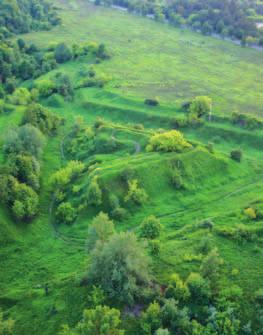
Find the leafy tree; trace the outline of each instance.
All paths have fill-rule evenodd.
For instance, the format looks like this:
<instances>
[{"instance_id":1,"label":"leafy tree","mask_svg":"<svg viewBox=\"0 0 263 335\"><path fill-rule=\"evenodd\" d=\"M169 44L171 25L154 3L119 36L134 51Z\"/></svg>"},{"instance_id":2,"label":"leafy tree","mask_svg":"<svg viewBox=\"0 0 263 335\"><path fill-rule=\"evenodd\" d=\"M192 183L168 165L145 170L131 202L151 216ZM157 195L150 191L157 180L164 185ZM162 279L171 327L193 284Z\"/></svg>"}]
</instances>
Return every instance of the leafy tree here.
<instances>
[{"instance_id":1,"label":"leafy tree","mask_svg":"<svg viewBox=\"0 0 263 335\"><path fill-rule=\"evenodd\" d=\"M187 285L182 280L178 274L176 273L174 273L170 278L165 293L165 297L168 298L172 298L179 301L183 301L184 302L188 300L190 296L190 293Z\"/></svg>"},{"instance_id":2,"label":"leafy tree","mask_svg":"<svg viewBox=\"0 0 263 335\"><path fill-rule=\"evenodd\" d=\"M208 115L211 113L212 107L212 101L209 97L205 96L197 96L191 103L189 109L190 117L199 119L200 118L203 116Z\"/></svg>"},{"instance_id":3,"label":"leafy tree","mask_svg":"<svg viewBox=\"0 0 263 335\"><path fill-rule=\"evenodd\" d=\"M148 243L150 250L151 254L154 256L158 256L160 254L161 248L160 241L158 240L152 240L148 242Z\"/></svg>"},{"instance_id":4,"label":"leafy tree","mask_svg":"<svg viewBox=\"0 0 263 335\"><path fill-rule=\"evenodd\" d=\"M160 305L156 302L152 302L149 306L145 312L143 312L140 320L140 324L142 331L143 334L148 335L155 334L156 330L161 327L161 309Z\"/></svg>"},{"instance_id":5,"label":"leafy tree","mask_svg":"<svg viewBox=\"0 0 263 335\"><path fill-rule=\"evenodd\" d=\"M35 190L39 188L39 181L40 167L38 162L34 156L18 154L19 155L11 155L8 162L8 169L10 173L11 174L15 177L22 183L24 183L30 186Z\"/></svg>"},{"instance_id":6,"label":"leafy tree","mask_svg":"<svg viewBox=\"0 0 263 335\"><path fill-rule=\"evenodd\" d=\"M94 206L98 206L102 204L102 192L99 185L97 176L96 178L95 176L91 181L88 187L87 194L87 198L88 204Z\"/></svg>"},{"instance_id":7,"label":"leafy tree","mask_svg":"<svg viewBox=\"0 0 263 335\"><path fill-rule=\"evenodd\" d=\"M159 328L158 330L157 328L156 335L170 335L170 333L168 329Z\"/></svg>"},{"instance_id":8,"label":"leafy tree","mask_svg":"<svg viewBox=\"0 0 263 335\"><path fill-rule=\"evenodd\" d=\"M87 246L89 250L93 250L95 246L98 241L102 243L106 243L112 234L113 235L115 232L114 225L113 221L110 220L107 214L100 212L93 220L91 225L89 227L88 231Z\"/></svg>"},{"instance_id":9,"label":"leafy tree","mask_svg":"<svg viewBox=\"0 0 263 335\"><path fill-rule=\"evenodd\" d=\"M56 219L62 223L70 224L73 223L77 216L76 210L72 207L71 203L67 202L62 202L58 207L56 211Z\"/></svg>"},{"instance_id":10,"label":"leafy tree","mask_svg":"<svg viewBox=\"0 0 263 335\"><path fill-rule=\"evenodd\" d=\"M126 196L125 197L125 202L129 202L133 203L137 205L142 205L146 202L148 197L144 189L143 188L139 188L137 179L132 179L134 180L128 181L128 192Z\"/></svg>"},{"instance_id":11,"label":"leafy tree","mask_svg":"<svg viewBox=\"0 0 263 335\"><path fill-rule=\"evenodd\" d=\"M54 53L55 58L58 64L59 63L64 63L68 61L72 58L72 52L70 48L64 43L59 43L56 47Z\"/></svg>"},{"instance_id":12,"label":"leafy tree","mask_svg":"<svg viewBox=\"0 0 263 335\"><path fill-rule=\"evenodd\" d=\"M120 316L120 311L114 308L110 308L107 306L103 306L99 305L92 309L88 309L84 310L82 319L72 331L68 326L64 326L59 335L124 335L124 330L119 329L121 321Z\"/></svg>"},{"instance_id":13,"label":"leafy tree","mask_svg":"<svg viewBox=\"0 0 263 335\"><path fill-rule=\"evenodd\" d=\"M209 278L214 286L219 278L219 274L220 268L222 266L223 262L222 258L220 258L219 254L216 248L209 252L209 253L203 260L201 266L201 272L204 278Z\"/></svg>"},{"instance_id":14,"label":"leafy tree","mask_svg":"<svg viewBox=\"0 0 263 335\"><path fill-rule=\"evenodd\" d=\"M82 162L76 161L70 161L65 167L60 169L54 173L51 177L51 185L52 185L54 189L60 188L64 188L84 171L85 166Z\"/></svg>"},{"instance_id":15,"label":"leafy tree","mask_svg":"<svg viewBox=\"0 0 263 335\"><path fill-rule=\"evenodd\" d=\"M13 93L10 99L13 104L18 105L27 105L31 102L32 98L30 93L27 88L21 87L19 88L17 88Z\"/></svg>"},{"instance_id":16,"label":"leafy tree","mask_svg":"<svg viewBox=\"0 0 263 335\"><path fill-rule=\"evenodd\" d=\"M22 153L25 154L29 154L38 158L42 152L42 148L44 144L44 138L42 134L38 129L31 125L27 124L15 129L10 130L6 137L3 149L6 154L18 154Z\"/></svg>"},{"instance_id":17,"label":"leafy tree","mask_svg":"<svg viewBox=\"0 0 263 335\"><path fill-rule=\"evenodd\" d=\"M24 116L22 120L22 124L27 124L29 123L40 130L42 132L46 134L49 134L57 131L60 124L61 124L62 120L58 116L51 112L40 104L34 103L35 104L31 104L26 108Z\"/></svg>"},{"instance_id":18,"label":"leafy tree","mask_svg":"<svg viewBox=\"0 0 263 335\"><path fill-rule=\"evenodd\" d=\"M150 139L149 143L146 148L147 151L154 151L173 152L182 152L186 150L187 149L191 148L191 144L186 141L183 136L182 133L176 130L173 130L162 133L157 133L153 135Z\"/></svg>"},{"instance_id":19,"label":"leafy tree","mask_svg":"<svg viewBox=\"0 0 263 335\"><path fill-rule=\"evenodd\" d=\"M186 281L186 283L189 289L191 297L191 300L195 303L201 305L206 305L209 301L211 294L209 284L200 274L196 273L190 273Z\"/></svg>"},{"instance_id":20,"label":"leafy tree","mask_svg":"<svg viewBox=\"0 0 263 335\"><path fill-rule=\"evenodd\" d=\"M149 239L154 239L158 237L159 237L161 229L161 227L162 227L159 219L158 219L153 215L151 215L143 220L142 224L140 226L140 236Z\"/></svg>"},{"instance_id":21,"label":"leafy tree","mask_svg":"<svg viewBox=\"0 0 263 335\"><path fill-rule=\"evenodd\" d=\"M109 241L103 244L97 244L91 255L91 263L89 271L89 277L92 282L100 286L109 297L121 302L133 303L135 297L140 296L142 292L141 290L149 281L149 259L146 254L145 245L138 241L133 233L121 233L119 234L115 234L110 237Z\"/></svg>"}]
</instances>

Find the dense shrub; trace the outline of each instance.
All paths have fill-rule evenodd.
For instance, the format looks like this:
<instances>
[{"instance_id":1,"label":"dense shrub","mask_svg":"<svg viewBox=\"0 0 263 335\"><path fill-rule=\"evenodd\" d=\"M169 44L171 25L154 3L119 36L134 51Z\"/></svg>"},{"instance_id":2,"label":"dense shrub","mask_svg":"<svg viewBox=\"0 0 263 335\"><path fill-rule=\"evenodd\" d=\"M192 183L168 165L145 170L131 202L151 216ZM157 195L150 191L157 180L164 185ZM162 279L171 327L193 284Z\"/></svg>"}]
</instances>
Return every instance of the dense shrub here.
<instances>
[{"instance_id":1,"label":"dense shrub","mask_svg":"<svg viewBox=\"0 0 263 335\"><path fill-rule=\"evenodd\" d=\"M232 159L238 162L241 162L242 156L242 150L238 149L234 149L236 150L232 150L230 154L231 159Z\"/></svg>"},{"instance_id":2,"label":"dense shrub","mask_svg":"<svg viewBox=\"0 0 263 335\"><path fill-rule=\"evenodd\" d=\"M115 234L114 222L109 219L108 215L102 212L100 212L93 220L88 230L87 245L88 251L93 250L96 245L97 241L98 242L102 244L106 243L109 239L111 235Z\"/></svg>"},{"instance_id":3,"label":"dense shrub","mask_svg":"<svg viewBox=\"0 0 263 335\"><path fill-rule=\"evenodd\" d=\"M147 105L151 106L155 106L159 105L159 102L157 98L152 98L154 99L145 99L144 103Z\"/></svg>"},{"instance_id":4,"label":"dense shrub","mask_svg":"<svg viewBox=\"0 0 263 335\"><path fill-rule=\"evenodd\" d=\"M140 226L140 236L147 239L155 239L160 236L161 227L162 227L159 219L158 219L153 215L150 216L144 219Z\"/></svg>"},{"instance_id":5,"label":"dense shrub","mask_svg":"<svg viewBox=\"0 0 263 335\"><path fill-rule=\"evenodd\" d=\"M136 179L132 179L134 180L128 181L128 192L126 196L125 197L125 202L130 202L136 205L142 205L146 202L148 198L147 194L144 189L139 187L138 184L138 180Z\"/></svg>"},{"instance_id":6,"label":"dense shrub","mask_svg":"<svg viewBox=\"0 0 263 335\"><path fill-rule=\"evenodd\" d=\"M87 201L88 205L97 206L101 205L102 203L102 192L98 182L98 178L96 177L94 177L90 182L88 186L87 193Z\"/></svg>"},{"instance_id":7,"label":"dense shrub","mask_svg":"<svg viewBox=\"0 0 263 335\"><path fill-rule=\"evenodd\" d=\"M36 103L30 105L26 108L24 116L22 120L22 124L27 124L29 123L35 127L41 130L41 132L48 134L53 133L57 131L62 122L61 118L60 118L56 115L52 113L47 109L41 105Z\"/></svg>"},{"instance_id":8,"label":"dense shrub","mask_svg":"<svg viewBox=\"0 0 263 335\"><path fill-rule=\"evenodd\" d=\"M176 130L172 130L163 133L159 133L155 134L150 138L149 143L147 146L147 151L154 151L173 152L182 152L190 148L191 148L191 144L185 140L181 132L180 132Z\"/></svg>"},{"instance_id":9,"label":"dense shrub","mask_svg":"<svg viewBox=\"0 0 263 335\"><path fill-rule=\"evenodd\" d=\"M77 216L76 210L72 207L71 203L67 202L62 202L58 207L55 214L56 216L56 220L60 223L72 224L75 220Z\"/></svg>"},{"instance_id":10,"label":"dense shrub","mask_svg":"<svg viewBox=\"0 0 263 335\"><path fill-rule=\"evenodd\" d=\"M76 161L70 161L67 165L66 167L62 168L56 172L51 176L51 183L54 189L66 187L68 184L82 173L85 167L85 166L82 162Z\"/></svg>"},{"instance_id":11,"label":"dense shrub","mask_svg":"<svg viewBox=\"0 0 263 335\"><path fill-rule=\"evenodd\" d=\"M59 63L64 63L68 61L72 58L72 52L70 48L64 43L59 43L56 47L54 53L55 58L58 64Z\"/></svg>"}]
</instances>

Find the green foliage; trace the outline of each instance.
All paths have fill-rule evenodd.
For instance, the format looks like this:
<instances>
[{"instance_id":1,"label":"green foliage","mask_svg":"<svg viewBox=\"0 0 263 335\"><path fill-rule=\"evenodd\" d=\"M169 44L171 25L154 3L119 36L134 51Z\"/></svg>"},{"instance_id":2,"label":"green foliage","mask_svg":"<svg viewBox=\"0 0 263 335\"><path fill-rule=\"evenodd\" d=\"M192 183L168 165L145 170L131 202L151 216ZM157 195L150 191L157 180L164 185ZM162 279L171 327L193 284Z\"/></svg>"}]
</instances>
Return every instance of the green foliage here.
<instances>
[{"instance_id":1,"label":"green foliage","mask_svg":"<svg viewBox=\"0 0 263 335\"><path fill-rule=\"evenodd\" d=\"M189 116L191 119L192 120L199 119L202 117L210 114L212 109L212 101L209 97L205 96L199 96L195 98L194 98L192 102L190 103L189 112Z\"/></svg>"},{"instance_id":2,"label":"green foliage","mask_svg":"<svg viewBox=\"0 0 263 335\"><path fill-rule=\"evenodd\" d=\"M196 304L202 305L206 305L208 302L211 295L211 293L210 288L208 283L200 274L196 273L190 273L186 281L186 283L188 287L190 292L191 300Z\"/></svg>"},{"instance_id":3,"label":"green foliage","mask_svg":"<svg viewBox=\"0 0 263 335\"><path fill-rule=\"evenodd\" d=\"M71 203L67 202L62 202L58 207L55 214L56 216L56 220L60 223L72 224L75 220L77 216L76 210L72 207Z\"/></svg>"},{"instance_id":4,"label":"green foliage","mask_svg":"<svg viewBox=\"0 0 263 335\"><path fill-rule=\"evenodd\" d=\"M148 335L155 334L155 333L160 326L161 328L161 310L160 305L156 302L152 302L149 306L145 312L143 312L140 321L140 325L142 330L142 334Z\"/></svg>"},{"instance_id":5,"label":"green foliage","mask_svg":"<svg viewBox=\"0 0 263 335\"><path fill-rule=\"evenodd\" d=\"M40 157L44 143L44 138L41 132L36 128L29 124L27 124L15 129L10 130L7 135L5 141L3 148L6 155L13 154L29 154L36 157L36 158Z\"/></svg>"},{"instance_id":6,"label":"green foliage","mask_svg":"<svg viewBox=\"0 0 263 335\"><path fill-rule=\"evenodd\" d=\"M181 302L181 301L184 302L188 300L190 296L190 293L186 283L185 284L177 273L174 273L170 278L165 293L165 297L170 299L171 298L172 298Z\"/></svg>"},{"instance_id":7,"label":"green foliage","mask_svg":"<svg viewBox=\"0 0 263 335\"><path fill-rule=\"evenodd\" d=\"M120 318L120 314L119 310L105 306L98 305L93 309L88 309L84 310L82 319L72 331L68 326L64 326L64 329L60 333L60 335L94 335L124 335L124 331L119 328L121 322Z\"/></svg>"},{"instance_id":8,"label":"green foliage","mask_svg":"<svg viewBox=\"0 0 263 335\"><path fill-rule=\"evenodd\" d=\"M159 237L160 233L162 227L159 219L158 219L153 215L150 216L144 219L140 226L140 236L147 239L155 239Z\"/></svg>"},{"instance_id":9,"label":"green foliage","mask_svg":"<svg viewBox=\"0 0 263 335\"><path fill-rule=\"evenodd\" d=\"M160 254L161 248L161 244L159 240L150 240L148 243L151 255L156 256L158 256Z\"/></svg>"},{"instance_id":10,"label":"green foliage","mask_svg":"<svg viewBox=\"0 0 263 335\"><path fill-rule=\"evenodd\" d=\"M98 182L98 178L96 177L94 177L90 182L88 186L87 193L87 199L88 205L94 206L98 206L102 204L102 192Z\"/></svg>"},{"instance_id":11,"label":"green foliage","mask_svg":"<svg viewBox=\"0 0 263 335\"><path fill-rule=\"evenodd\" d=\"M15 90L10 98L11 103L15 104L16 105L27 105L31 102L32 98L32 97L30 93L27 88L20 87Z\"/></svg>"},{"instance_id":12,"label":"green foliage","mask_svg":"<svg viewBox=\"0 0 263 335\"><path fill-rule=\"evenodd\" d=\"M31 124L35 127L41 130L41 132L45 133L46 134L51 134L57 131L61 123L61 118L60 118L56 115L52 113L47 109L41 105L39 104L31 104L26 108L24 116L22 122L23 124L27 124L29 123Z\"/></svg>"},{"instance_id":13,"label":"green foliage","mask_svg":"<svg viewBox=\"0 0 263 335\"><path fill-rule=\"evenodd\" d=\"M17 179L12 176L2 176L0 182L0 188L1 198L3 202L10 206L13 215L19 220L29 220L33 218L37 214L39 201L38 196L32 188L23 183L20 183Z\"/></svg>"},{"instance_id":14,"label":"green foliage","mask_svg":"<svg viewBox=\"0 0 263 335\"><path fill-rule=\"evenodd\" d=\"M138 180L136 179L132 179L134 180L128 181L128 192L124 199L126 203L127 202L137 205L142 205L146 202L148 197L144 189L139 187L138 184Z\"/></svg>"},{"instance_id":15,"label":"green foliage","mask_svg":"<svg viewBox=\"0 0 263 335\"><path fill-rule=\"evenodd\" d=\"M55 60L56 58L57 63L64 63L68 61L72 58L72 52L70 48L64 43L61 43L57 45L54 52Z\"/></svg>"},{"instance_id":16,"label":"green foliage","mask_svg":"<svg viewBox=\"0 0 263 335\"><path fill-rule=\"evenodd\" d=\"M114 222L109 219L108 215L102 212L100 212L93 220L88 230L87 245L88 250L93 250L96 245L97 241L104 244L109 240L110 236L114 234L115 233Z\"/></svg>"},{"instance_id":17,"label":"green foliage","mask_svg":"<svg viewBox=\"0 0 263 335\"><path fill-rule=\"evenodd\" d=\"M116 301L126 302L124 303L132 304L135 298L141 296L141 290L149 281L149 259L146 254L144 245L140 242L138 242L135 235L131 233L121 233L112 235L107 243L103 244L97 244L91 255L91 262L88 276L92 282L100 286L108 296Z\"/></svg>"},{"instance_id":18,"label":"green foliage","mask_svg":"<svg viewBox=\"0 0 263 335\"><path fill-rule=\"evenodd\" d=\"M9 318L10 319L5 319L4 316L3 312L0 309L0 335L11 335L13 334L14 322L13 320Z\"/></svg>"},{"instance_id":19,"label":"green foliage","mask_svg":"<svg viewBox=\"0 0 263 335\"><path fill-rule=\"evenodd\" d=\"M56 172L51 176L51 185L52 185L54 189L60 188L64 188L84 171L85 166L82 162L76 161L71 161L63 168L62 168Z\"/></svg>"},{"instance_id":20,"label":"green foliage","mask_svg":"<svg viewBox=\"0 0 263 335\"><path fill-rule=\"evenodd\" d=\"M232 150L230 154L231 159L232 159L238 162L241 162L242 156L242 150L240 149L234 149L236 150Z\"/></svg>"},{"instance_id":21,"label":"green foliage","mask_svg":"<svg viewBox=\"0 0 263 335\"><path fill-rule=\"evenodd\" d=\"M174 152L182 152L186 150L187 149L191 148L191 144L186 141L183 136L179 131L175 130L171 130L166 132L153 135L150 139L149 143L147 147L147 151L153 151Z\"/></svg>"},{"instance_id":22,"label":"green foliage","mask_svg":"<svg viewBox=\"0 0 263 335\"><path fill-rule=\"evenodd\" d=\"M217 249L215 247L203 260L201 266L201 272L204 278L209 278L211 282L214 286L219 278L219 274L220 268L223 264L223 260L220 257Z\"/></svg>"}]
</instances>

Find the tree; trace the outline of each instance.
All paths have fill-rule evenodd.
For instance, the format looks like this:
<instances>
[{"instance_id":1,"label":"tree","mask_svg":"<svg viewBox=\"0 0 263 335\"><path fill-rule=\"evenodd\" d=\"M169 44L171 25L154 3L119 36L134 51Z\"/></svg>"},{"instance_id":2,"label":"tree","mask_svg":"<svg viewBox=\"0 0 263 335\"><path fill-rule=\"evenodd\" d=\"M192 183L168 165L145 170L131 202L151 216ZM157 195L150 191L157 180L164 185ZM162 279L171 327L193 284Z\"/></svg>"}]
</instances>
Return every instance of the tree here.
<instances>
[{"instance_id":1,"label":"tree","mask_svg":"<svg viewBox=\"0 0 263 335\"><path fill-rule=\"evenodd\" d=\"M185 140L182 133L176 130L170 130L172 131L167 131L163 133L157 133L153 135L150 139L149 143L146 148L147 151L153 151L174 152L182 152L192 147L190 143Z\"/></svg>"},{"instance_id":2,"label":"tree","mask_svg":"<svg viewBox=\"0 0 263 335\"><path fill-rule=\"evenodd\" d=\"M15 129L10 130L6 137L3 149L6 154L29 154L37 158L41 155L44 142L44 138L41 132L36 128L29 124L27 124Z\"/></svg>"},{"instance_id":3,"label":"tree","mask_svg":"<svg viewBox=\"0 0 263 335\"><path fill-rule=\"evenodd\" d=\"M191 103L189 109L190 117L194 119L195 118L199 119L204 116L206 115L210 115L210 114L212 110L212 101L209 97L205 96L199 96L195 98L194 99Z\"/></svg>"},{"instance_id":4,"label":"tree","mask_svg":"<svg viewBox=\"0 0 263 335\"><path fill-rule=\"evenodd\" d=\"M191 297L191 300L195 303L201 305L206 305L208 302L211 295L209 284L200 274L196 273L190 273L186 281L186 283L189 289Z\"/></svg>"},{"instance_id":5,"label":"tree","mask_svg":"<svg viewBox=\"0 0 263 335\"><path fill-rule=\"evenodd\" d=\"M121 321L120 316L120 311L114 308L110 308L107 306L103 306L99 305L92 309L88 309L84 310L82 319L72 331L68 326L64 326L59 335L74 335L72 334L79 335L124 335L124 330L120 329L120 325Z\"/></svg>"},{"instance_id":6,"label":"tree","mask_svg":"<svg viewBox=\"0 0 263 335\"><path fill-rule=\"evenodd\" d=\"M141 317L140 324L143 334L148 335L155 334L155 333L160 326L161 328L161 310L160 305L156 302L152 302L149 306L145 312L143 312Z\"/></svg>"},{"instance_id":7,"label":"tree","mask_svg":"<svg viewBox=\"0 0 263 335\"><path fill-rule=\"evenodd\" d=\"M87 244L88 250L92 250L95 246L98 241L99 241L103 243L107 242L111 235L115 233L114 225L113 221L110 220L107 214L100 212L93 220L91 225L89 226L88 233Z\"/></svg>"},{"instance_id":8,"label":"tree","mask_svg":"<svg viewBox=\"0 0 263 335\"><path fill-rule=\"evenodd\" d=\"M62 223L70 224L73 223L77 216L76 210L72 207L71 203L67 202L62 202L58 207L56 211L56 219Z\"/></svg>"},{"instance_id":9,"label":"tree","mask_svg":"<svg viewBox=\"0 0 263 335\"><path fill-rule=\"evenodd\" d=\"M128 181L128 192L126 196L125 197L125 202L130 202L137 205L142 205L146 202L148 197L144 189L143 188L139 188L137 179L132 179L134 180Z\"/></svg>"},{"instance_id":10,"label":"tree","mask_svg":"<svg viewBox=\"0 0 263 335\"><path fill-rule=\"evenodd\" d=\"M216 248L209 252L209 253L203 260L200 268L202 274L204 278L209 278L211 282L214 286L215 285L219 277L219 270L223 263L223 261L220 257Z\"/></svg>"},{"instance_id":11,"label":"tree","mask_svg":"<svg viewBox=\"0 0 263 335\"><path fill-rule=\"evenodd\" d=\"M88 187L87 194L87 198L88 204L93 206L97 206L101 205L102 201L102 192L99 185L97 176L96 178L95 176L91 181Z\"/></svg>"},{"instance_id":12,"label":"tree","mask_svg":"<svg viewBox=\"0 0 263 335\"><path fill-rule=\"evenodd\" d=\"M72 58L72 53L69 47L64 43L61 43L57 45L55 49L54 55L57 62L58 63L64 63L68 61Z\"/></svg>"},{"instance_id":13,"label":"tree","mask_svg":"<svg viewBox=\"0 0 263 335\"><path fill-rule=\"evenodd\" d=\"M183 302L187 301L190 296L190 293L187 285L185 284L177 273L174 273L170 278L165 293L165 297L168 298L172 298L181 302L182 300Z\"/></svg>"},{"instance_id":14,"label":"tree","mask_svg":"<svg viewBox=\"0 0 263 335\"><path fill-rule=\"evenodd\" d=\"M100 286L109 297L119 301L125 302L129 304L133 303L135 297L141 296L143 287L148 284L150 278L149 269L150 260L146 253L145 245L141 242L139 242L134 234L129 232L125 233L115 234L110 237L109 241L103 244L97 244L91 254L91 263L88 276L92 282Z\"/></svg>"},{"instance_id":15,"label":"tree","mask_svg":"<svg viewBox=\"0 0 263 335\"><path fill-rule=\"evenodd\" d=\"M154 239L160 236L161 227L160 220L158 219L153 215L151 215L143 220L142 224L140 226L140 236L143 237L147 239Z\"/></svg>"}]
</instances>

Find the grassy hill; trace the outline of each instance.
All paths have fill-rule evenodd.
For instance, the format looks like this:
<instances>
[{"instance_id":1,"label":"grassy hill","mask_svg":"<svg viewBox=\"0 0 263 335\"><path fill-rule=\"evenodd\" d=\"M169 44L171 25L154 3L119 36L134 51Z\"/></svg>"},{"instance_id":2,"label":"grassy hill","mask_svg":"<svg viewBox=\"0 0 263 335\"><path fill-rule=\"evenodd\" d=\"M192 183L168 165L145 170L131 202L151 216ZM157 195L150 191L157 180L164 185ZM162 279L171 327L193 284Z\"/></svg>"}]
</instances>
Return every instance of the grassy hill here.
<instances>
[{"instance_id":1,"label":"grassy hill","mask_svg":"<svg viewBox=\"0 0 263 335\"><path fill-rule=\"evenodd\" d=\"M52 35L48 32L32 33L24 37L42 46L59 41L75 42L92 40L106 43L114 55L110 61L101 65L101 70L113 78L106 90L129 97L130 96L143 98L158 96L162 102L174 105L189 99L197 95L210 95L213 99L215 112L219 114L230 114L234 111L238 111L262 116L262 53L248 48L242 48L231 43L184 30L177 29L162 23L157 23L145 18L134 16L124 12L107 8L92 6L88 1L78 0L72 5L68 2L58 2L63 9L61 13L63 24L52 31Z\"/></svg>"}]
</instances>

